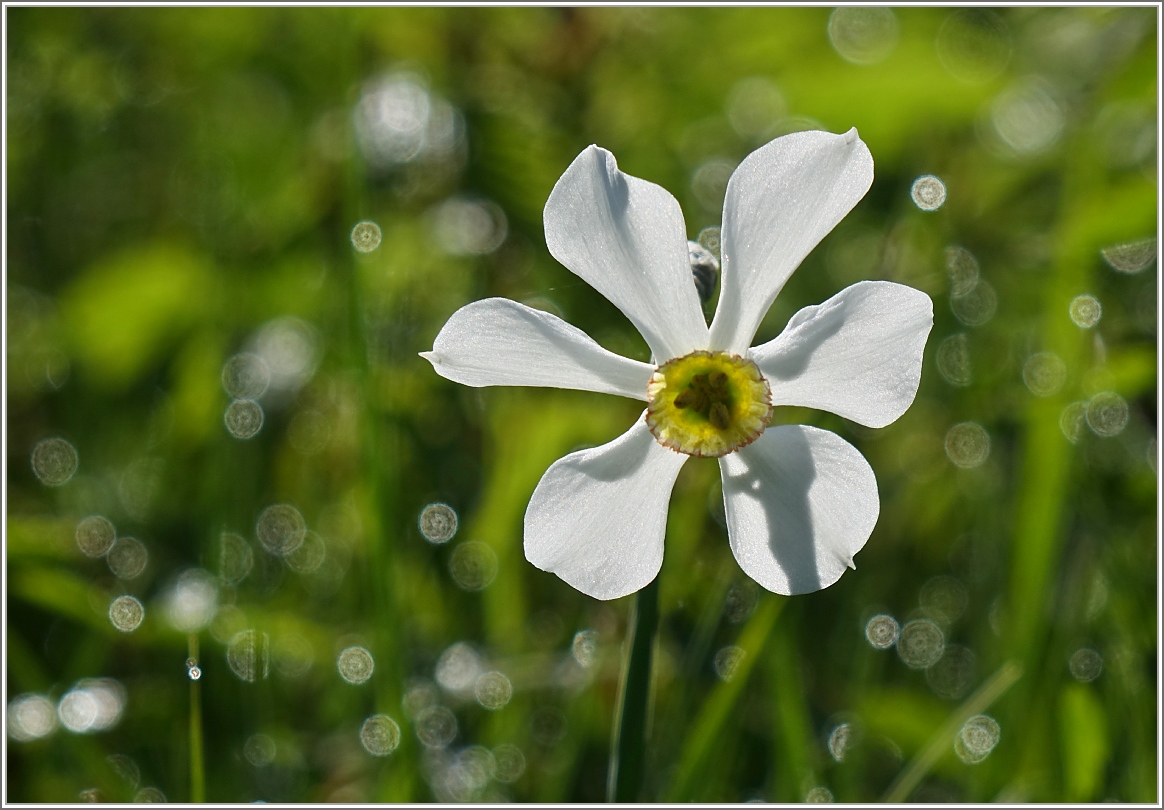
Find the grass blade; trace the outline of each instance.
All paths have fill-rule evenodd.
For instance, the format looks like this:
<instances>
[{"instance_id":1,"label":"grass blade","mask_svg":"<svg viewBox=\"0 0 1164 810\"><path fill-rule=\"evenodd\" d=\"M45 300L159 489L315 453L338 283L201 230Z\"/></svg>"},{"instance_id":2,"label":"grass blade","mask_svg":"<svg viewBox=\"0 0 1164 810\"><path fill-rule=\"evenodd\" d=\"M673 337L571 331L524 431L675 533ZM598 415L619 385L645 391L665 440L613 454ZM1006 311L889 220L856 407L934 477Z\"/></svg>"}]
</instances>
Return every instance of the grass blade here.
<instances>
[{"instance_id":1,"label":"grass blade","mask_svg":"<svg viewBox=\"0 0 1164 810\"><path fill-rule=\"evenodd\" d=\"M953 713L890 786L882 800L886 803L897 804L903 803L942 755L952 747L954 738L968 719L983 712L1021 677L1022 667L1017 662L1008 661L985 683Z\"/></svg>"}]
</instances>

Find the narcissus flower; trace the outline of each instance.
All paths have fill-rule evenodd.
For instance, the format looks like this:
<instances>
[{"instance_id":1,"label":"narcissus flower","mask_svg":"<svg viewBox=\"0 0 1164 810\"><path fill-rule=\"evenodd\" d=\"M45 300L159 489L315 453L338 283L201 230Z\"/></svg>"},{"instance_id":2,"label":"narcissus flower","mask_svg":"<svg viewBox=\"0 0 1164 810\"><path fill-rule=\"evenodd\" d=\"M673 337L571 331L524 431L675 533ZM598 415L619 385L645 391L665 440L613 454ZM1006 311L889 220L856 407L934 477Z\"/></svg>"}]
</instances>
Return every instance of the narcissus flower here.
<instances>
[{"instance_id":1,"label":"narcissus flower","mask_svg":"<svg viewBox=\"0 0 1164 810\"><path fill-rule=\"evenodd\" d=\"M826 410L871 428L888 426L910 407L919 385L923 349L933 322L932 301L918 289L883 281L863 281L795 314L775 340L750 349L751 342L770 305L799 263L866 193L873 179L872 157L854 129L842 136L812 130L780 137L747 156L728 182L721 228L721 292L714 318L707 326L692 278L684 220L678 203L664 188L621 172L610 152L591 145L575 159L555 185L543 212L547 244L553 256L615 304L641 332L653 355L651 364L619 357L556 316L498 297L471 303L452 315L425 356L440 375L463 384L545 386L614 394L646 401L646 412L627 432L606 445L569 454L552 465L539 481L525 513L524 549L528 560L594 598L613 600L649 584L661 569L668 502L679 471L691 455L719 458L730 548L742 569L762 586L781 595L811 592L834 584L869 538L880 511L874 472L858 450L831 432L809 426L771 423L775 406L794 405Z\"/></svg>"}]
</instances>

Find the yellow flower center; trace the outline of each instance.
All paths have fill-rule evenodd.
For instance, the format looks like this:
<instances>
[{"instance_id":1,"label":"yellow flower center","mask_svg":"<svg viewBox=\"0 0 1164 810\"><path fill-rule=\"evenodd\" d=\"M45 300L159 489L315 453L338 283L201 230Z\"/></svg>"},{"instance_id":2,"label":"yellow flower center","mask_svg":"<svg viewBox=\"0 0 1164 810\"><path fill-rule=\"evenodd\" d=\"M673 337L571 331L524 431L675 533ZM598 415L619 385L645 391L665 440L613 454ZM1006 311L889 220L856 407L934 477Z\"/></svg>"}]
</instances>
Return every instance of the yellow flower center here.
<instances>
[{"instance_id":1,"label":"yellow flower center","mask_svg":"<svg viewBox=\"0 0 1164 810\"><path fill-rule=\"evenodd\" d=\"M663 445L686 454L701 457L719 457L745 446L759 437L771 419L770 389L755 363L746 358L724 352L697 351L685 356L673 359L658 367L648 383L646 422L652 434Z\"/></svg>"}]
</instances>

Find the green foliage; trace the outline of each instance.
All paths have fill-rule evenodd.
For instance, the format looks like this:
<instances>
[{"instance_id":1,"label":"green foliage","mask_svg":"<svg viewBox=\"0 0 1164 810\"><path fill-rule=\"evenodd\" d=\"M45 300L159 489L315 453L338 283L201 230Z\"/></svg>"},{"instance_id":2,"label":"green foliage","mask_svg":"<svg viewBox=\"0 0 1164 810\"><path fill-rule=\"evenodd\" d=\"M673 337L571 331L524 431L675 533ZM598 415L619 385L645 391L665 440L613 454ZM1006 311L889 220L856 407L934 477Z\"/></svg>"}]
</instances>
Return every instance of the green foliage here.
<instances>
[{"instance_id":1,"label":"green foliage","mask_svg":"<svg viewBox=\"0 0 1164 810\"><path fill-rule=\"evenodd\" d=\"M1097 801L1110 753L1107 719L1102 705L1091 689L1082 684L1066 684L1060 696L1059 716L1062 745L1066 795L1073 802Z\"/></svg>"},{"instance_id":2,"label":"green foliage","mask_svg":"<svg viewBox=\"0 0 1164 810\"><path fill-rule=\"evenodd\" d=\"M166 245L144 245L104 260L82 272L60 293L59 301L70 350L93 386L123 389L135 383L151 364L169 353L173 341L192 325L206 320L217 293L212 275L199 259L182 249Z\"/></svg>"},{"instance_id":3,"label":"green foliage","mask_svg":"<svg viewBox=\"0 0 1164 810\"><path fill-rule=\"evenodd\" d=\"M525 505L545 468L570 450L609 442L640 416L639 402L547 389L468 389L439 378L419 356L459 306L498 295L554 311L615 352L646 361L647 346L617 309L547 254L541 212L556 178L587 143L611 149L623 170L668 188L683 206L690 238L718 223L726 173L755 147L795 129L858 130L873 154L877 174L867 198L804 260L761 326L757 341L775 337L794 313L863 278L907 282L934 298L935 317L916 403L897 423L876 432L810 409L781 408L776 420L825 426L858 447L877 473L882 515L856 567L827 591L787 599L764 593L741 573L728 547L716 464L688 463L672 494L642 784L650 801L766 801L1157 802L1157 688L1157 23L1151 8L191 8L8 8L7 18L7 797L14 802L130 801L152 787L171 801L602 801L631 599L600 604L526 562L521 541ZM875 614L940 624L948 668L911 669L894 649L874 649L864 631ZM79 520L102 514L149 553L133 577L115 555L85 557L73 538ZM100 678L122 708L109 728L75 733L39 711L48 706L81 725L64 698ZM309 530L296 553L274 555L260 516L272 504L292 504ZM41 483L30 458L47 437L65 438L78 453L77 473L59 487ZM265 391L224 388L223 367L238 353L263 355L271 376ZM966 421L984 429L990 451L972 467L945 443L949 429ZM383 713L400 725L399 746L381 758L360 735L366 717ZM997 746L978 761L957 741L977 714L998 722ZM425 539L420 513L438 501L456 510L460 529L445 543ZM336 656L353 645L368 649L376 667L363 683L341 678ZM941 177L948 198L935 212L914 205L910 186L925 173ZM503 672L513 694L501 706L475 695L476 674ZM145 615L134 629L117 629L109 612L119 596L140 599ZM253 437L229 410L235 396L256 398L264 420ZM1063 366L1057 383L1032 382L1031 357L1051 352ZM380 226L380 247L358 254L349 234L364 219ZM1068 313L1083 293L1102 303L1099 322L1080 326ZM180 584L190 570L208 572L211 604ZM443 748L434 717L457 721Z\"/></svg>"}]
</instances>

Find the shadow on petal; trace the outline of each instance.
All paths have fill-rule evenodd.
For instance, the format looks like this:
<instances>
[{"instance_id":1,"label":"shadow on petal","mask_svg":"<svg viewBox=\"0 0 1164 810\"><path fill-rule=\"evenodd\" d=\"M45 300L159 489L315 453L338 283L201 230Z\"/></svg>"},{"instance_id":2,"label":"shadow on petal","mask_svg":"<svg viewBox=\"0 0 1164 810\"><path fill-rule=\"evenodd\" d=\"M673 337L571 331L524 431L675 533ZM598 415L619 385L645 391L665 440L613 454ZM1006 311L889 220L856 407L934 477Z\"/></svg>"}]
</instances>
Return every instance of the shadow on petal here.
<instances>
[{"instance_id":1,"label":"shadow on petal","mask_svg":"<svg viewBox=\"0 0 1164 810\"><path fill-rule=\"evenodd\" d=\"M877 520L879 505L875 475L859 451L836 434L808 426L785 425L770 428L755 443L721 459L729 539L732 550L743 571L765 588L784 595L813 592L836 583L868 539Z\"/></svg>"},{"instance_id":2,"label":"shadow on petal","mask_svg":"<svg viewBox=\"0 0 1164 810\"><path fill-rule=\"evenodd\" d=\"M744 571L766 588L787 595L817 591L824 587L818 568L814 544L814 523L808 493L817 474L811 448L803 433L779 436L779 456L775 464L769 455L736 453L728 457L733 461L723 464L725 507L728 511L729 533L733 550ZM748 515L748 527L738 526L737 532L732 533L733 511L738 519L744 510ZM733 504L727 503L732 497L747 501L747 508L738 500ZM771 559L763 559L763 547Z\"/></svg>"}]
</instances>

